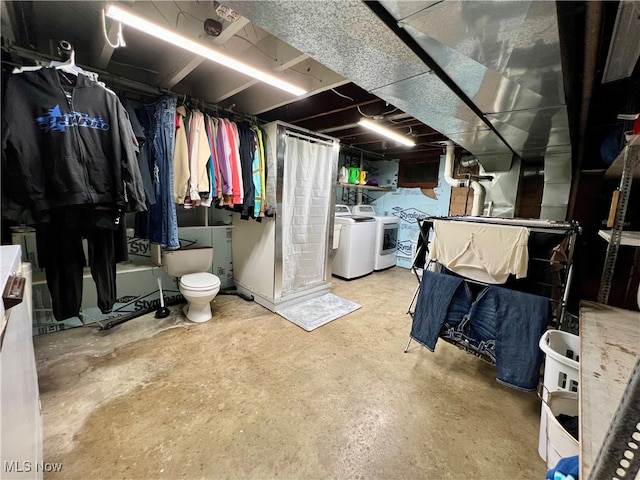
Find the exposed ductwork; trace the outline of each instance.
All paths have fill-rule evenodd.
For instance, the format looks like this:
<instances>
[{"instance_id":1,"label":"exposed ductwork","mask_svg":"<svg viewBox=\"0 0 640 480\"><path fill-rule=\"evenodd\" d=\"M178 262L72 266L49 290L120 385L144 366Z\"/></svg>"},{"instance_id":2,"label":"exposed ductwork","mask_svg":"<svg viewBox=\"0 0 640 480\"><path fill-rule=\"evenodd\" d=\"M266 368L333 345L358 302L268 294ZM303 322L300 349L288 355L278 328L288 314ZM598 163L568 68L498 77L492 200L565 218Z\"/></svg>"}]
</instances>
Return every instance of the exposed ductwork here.
<instances>
[{"instance_id":1,"label":"exposed ductwork","mask_svg":"<svg viewBox=\"0 0 640 480\"><path fill-rule=\"evenodd\" d=\"M546 189L541 217L557 219L566 213L570 188L566 173L571 171L571 145L563 81L556 2L524 1L457 1L407 2L396 0L385 0L369 2L266 0L262 1L230 1L234 8L260 26L361 87L430 126L475 156L486 173L499 173L504 181L516 180L509 193L516 193L520 165L544 164ZM477 202L475 214L481 215L481 185L469 181ZM547 168L548 155L558 168ZM289 22L282 22L283 11L287 12ZM553 178L555 172L562 172L562 178ZM555 156L560 149L563 156Z\"/></svg>"},{"instance_id":2,"label":"exposed ductwork","mask_svg":"<svg viewBox=\"0 0 640 480\"><path fill-rule=\"evenodd\" d=\"M470 179L453 179L455 143L448 141L446 143L445 159L444 178L447 183L453 187L469 187L473 189L472 216L482 216L484 211L485 188L477 181Z\"/></svg>"},{"instance_id":3,"label":"exposed ductwork","mask_svg":"<svg viewBox=\"0 0 640 480\"><path fill-rule=\"evenodd\" d=\"M548 153L545 157L544 165L544 186L541 207L540 218L562 221L566 219L572 179L571 170L571 157L570 153L564 153L552 154Z\"/></svg>"}]
</instances>

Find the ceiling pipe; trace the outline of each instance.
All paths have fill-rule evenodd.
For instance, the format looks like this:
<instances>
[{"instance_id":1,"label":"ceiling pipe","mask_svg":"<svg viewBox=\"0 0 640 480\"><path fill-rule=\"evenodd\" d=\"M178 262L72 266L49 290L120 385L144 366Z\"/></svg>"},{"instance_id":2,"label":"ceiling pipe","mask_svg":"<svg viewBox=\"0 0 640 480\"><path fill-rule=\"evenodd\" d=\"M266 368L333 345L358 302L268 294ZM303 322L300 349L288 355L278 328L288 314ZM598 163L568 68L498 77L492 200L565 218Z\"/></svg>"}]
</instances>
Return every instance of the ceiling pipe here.
<instances>
[{"instance_id":1,"label":"ceiling pipe","mask_svg":"<svg viewBox=\"0 0 640 480\"><path fill-rule=\"evenodd\" d=\"M603 6L601 2L585 2L585 17L584 50L582 78L583 82L580 103L580 115L578 121L578 128L577 141L572 143L577 144L576 164L574 168L574 172L580 172L585 155L584 148L591 99L594 89L594 79L596 75L598 50L601 39L601 24L603 20ZM573 175L568 206L568 213L567 218L572 218L576 203L580 174Z\"/></svg>"},{"instance_id":2,"label":"ceiling pipe","mask_svg":"<svg viewBox=\"0 0 640 480\"><path fill-rule=\"evenodd\" d=\"M453 177L455 144L451 141L446 141L444 178L447 183L453 187L463 187L472 188L473 190L472 216L482 216L484 210L485 190L483 186L477 181L469 179L456 179Z\"/></svg>"},{"instance_id":3,"label":"ceiling pipe","mask_svg":"<svg viewBox=\"0 0 640 480\"><path fill-rule=\"evenodd\" d=\"M445 159L444 178L447 183L453 187L468 187L467 180L461 179L457 179L453 178L454 162L454 158L455 144L450 141L446 141Z\"/></svg>"}]
</instances>

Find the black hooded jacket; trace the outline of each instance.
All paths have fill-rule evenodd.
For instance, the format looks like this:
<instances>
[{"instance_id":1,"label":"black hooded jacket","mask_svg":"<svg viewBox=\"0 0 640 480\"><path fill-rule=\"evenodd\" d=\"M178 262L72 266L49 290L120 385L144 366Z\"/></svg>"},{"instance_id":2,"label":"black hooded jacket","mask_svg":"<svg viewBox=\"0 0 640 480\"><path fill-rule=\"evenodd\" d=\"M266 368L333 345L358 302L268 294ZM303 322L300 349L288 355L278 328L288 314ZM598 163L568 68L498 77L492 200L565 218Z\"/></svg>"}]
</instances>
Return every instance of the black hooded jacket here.
<instances>
[{"instance_id":1,"label":"black hooded jacket","mask_svg":"<svg viewBox=\"0 0 640 480\"><path fill-rule=\"evenodd\" d=\"M75 205L92 204L133 212L146 210L145 195L136 158L131 125L124 109L115 94L83 75L74 76L52 67L13 75L8 79L3 97L2 114L2 216L17 222L25 210L31 211L35 217L53 208Z\"/></svg>"}]
</instances>

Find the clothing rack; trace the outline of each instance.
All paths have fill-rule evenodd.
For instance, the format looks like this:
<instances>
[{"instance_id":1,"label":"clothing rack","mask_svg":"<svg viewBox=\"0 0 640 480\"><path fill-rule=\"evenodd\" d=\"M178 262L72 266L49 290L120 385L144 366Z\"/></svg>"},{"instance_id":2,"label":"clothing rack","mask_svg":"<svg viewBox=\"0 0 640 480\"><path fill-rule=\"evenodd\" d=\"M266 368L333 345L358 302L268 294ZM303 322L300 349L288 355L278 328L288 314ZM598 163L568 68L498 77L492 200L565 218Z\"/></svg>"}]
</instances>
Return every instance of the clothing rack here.
<instances>
[{"instance_id":1,"label":"clothing rack","mask_svg":"<svg viewBox=\"0 0 640 480\"><path fill-rule=\"evenodd\" d=\"M254 116L243 114L215 104L210 104L201 99L194 98L185 94L179 94L163 88L153 87L125 78L117 76L101 70L91 69L92 71L85 70L75 63L75 52L70 42L60 41L58 48L58 56L49 55L15 46L2 46L2 51L21 57L23 63L30 63L24 60L32 60L34 65L24 65L16 64L16 58L13 62L3 60L1 64L17 67L23 71L33 71L42 70L45 76L51 73L51 66L78 76L74 79L95 87L100 86L108 91L110 96L115 93L105 86L105 82L111 87L119 89L135 98L137 102L142 103L158 100L158 97L165 95L174 97L179 102L190 103L193 108L197 108L203 111L213 112L216 117L223 117L237 121L246 121L254 125L258 124L258 119ZM118 319L105 325L103 329L107 329L130 320L148 312L148 310L142 310ZM83 324L83 314L81 310L78 315ZM95 236L102 238L101 234ZM113 271L115 275L115 265Z\"/></svg>"},{"instance_id":2,"label":"clothing rack","mask_svg":"<svg viewBox=\"0 0 640 480\"><path fill-rule=\"evenodd\" d=\"M461 222L491 225L501 225L527 227L531 233L551 234L558 235L558 245L568 238L565 250L566 259L556 260L538 255L529 258L529 266L535 265L544 267L545 262L549 266L547 274L551 274L551 266L557 266L558 283L550 283L541 278L531 278L527 275L528 286L534 285L548 292L545 296L535 292L539 296L547 297L552 306L551 310L552 314L549 324L558 329L571 330L577 326L568 324L571 317L576 318L567 312L569 294L573 273L573 257L577 239L581 229L577 223L530 219L512 219L462 216L450 217L425 216L418 219L419 232L415 252L413 256L411 270L416 277L418 283L406 311L413 319L418 298L420 294L422 279L425 270L436 272L447 271L434 259L428 260L430 238L434 221ZM449 336L443 336L441 331L439 338L495 366L495 358L487 355L483 345L477 346L462 339L453 339ZM520 286L510 278L506 284L496 286L518 290L528 293L526 289L516 288ZM463 277L463 281L480 286L487 286L489 284ZM407 352L412 339L411 335L404 351ZM454 272L448 272L455 276Z\"/></svg>"}]
</instances>

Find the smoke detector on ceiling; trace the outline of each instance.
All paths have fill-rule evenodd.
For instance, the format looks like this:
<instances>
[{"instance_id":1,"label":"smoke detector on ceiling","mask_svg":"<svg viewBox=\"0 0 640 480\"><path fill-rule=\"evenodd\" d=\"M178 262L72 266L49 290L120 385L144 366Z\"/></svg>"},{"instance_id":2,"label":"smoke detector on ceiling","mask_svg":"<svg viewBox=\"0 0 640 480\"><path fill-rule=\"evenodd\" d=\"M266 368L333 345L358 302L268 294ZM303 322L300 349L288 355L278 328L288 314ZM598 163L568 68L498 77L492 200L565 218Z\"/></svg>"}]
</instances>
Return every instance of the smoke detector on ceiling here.
<instances>
[{"instance_id":1,"label":"smoke detector on ceiling","mask_svg":"<svg viewBox=\"0 0 640 480\"><path fill-rule=\"evenodd\" d=\"M240 18L240 14L229 7L221 4L217 4L215 8L217 15L226 20L232 23Z\"/></svg>"}]
</instances>

